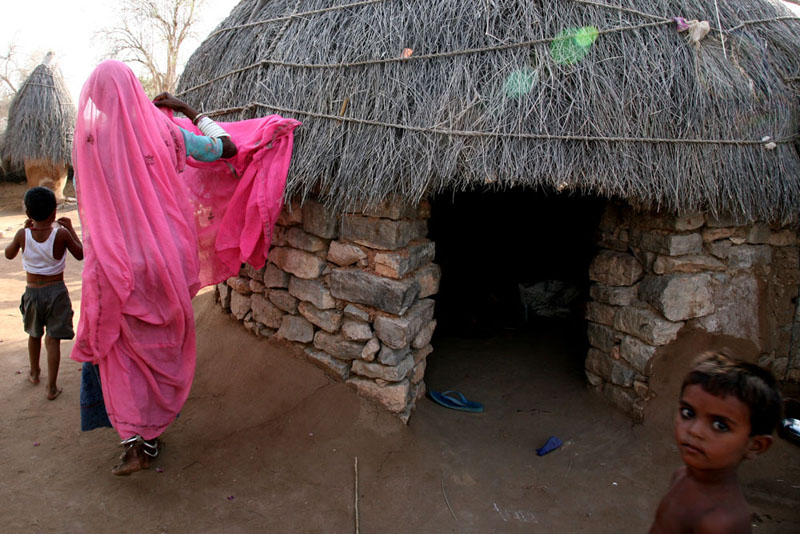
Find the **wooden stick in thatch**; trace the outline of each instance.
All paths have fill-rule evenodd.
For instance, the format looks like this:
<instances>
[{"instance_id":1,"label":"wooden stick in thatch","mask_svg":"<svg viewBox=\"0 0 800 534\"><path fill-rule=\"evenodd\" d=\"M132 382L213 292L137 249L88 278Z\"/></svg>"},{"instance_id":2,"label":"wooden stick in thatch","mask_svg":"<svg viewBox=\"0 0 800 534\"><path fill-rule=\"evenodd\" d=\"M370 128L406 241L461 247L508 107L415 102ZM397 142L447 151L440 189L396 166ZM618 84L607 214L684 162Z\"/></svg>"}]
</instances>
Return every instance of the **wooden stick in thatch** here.
<instances>
[{"instance_id":1,"label":"wooden stick in thatch","mask_svg":"<svg viewBox=\"0 0 800 534\"><path fill-rule=\"evenodd\" d=\"M413 201L435 192L484 188L522 187L594 194L681 213L702 210L732 214L740 220L796 220L800 211L800 158L797 139L800 116L800 20L779 3L768 0L578 0L475 2L444 0L424 2L336 0L243 0L190 58L179 85L184 99L206 110L230 109L220 120L236 120L280 112L305 122L296 132L295 154L287 185L286 198L320 189L329 207L343 210L376 203L395 193ZM694 20L709 21L710 33L693 44L680 29Z\"/></svg>"},{"instance_id":2,"label":"wooden stick in thatch","mask_svg":"<svg viewBox=\"0 0 800 534\"><path fill-rule=\"evenodd\" d=\"M359 518L358 499L359 490L358 485L358 462L357 457L355 457L354 464L354 499L355 521L355 533L359 534L360 528Z\"/></svg>"}]
</instances>

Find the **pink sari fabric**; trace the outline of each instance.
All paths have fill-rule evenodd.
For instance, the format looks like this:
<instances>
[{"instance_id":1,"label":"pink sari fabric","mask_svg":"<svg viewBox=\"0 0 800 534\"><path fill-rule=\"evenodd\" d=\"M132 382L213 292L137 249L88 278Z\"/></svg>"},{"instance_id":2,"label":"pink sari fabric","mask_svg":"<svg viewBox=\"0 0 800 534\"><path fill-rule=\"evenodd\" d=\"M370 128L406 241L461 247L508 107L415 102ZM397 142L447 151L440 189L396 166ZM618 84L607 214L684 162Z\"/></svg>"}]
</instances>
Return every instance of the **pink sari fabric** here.
<instances>
[{"instance_id":1,"label":"pink sari fabric","mask_svg":"<svg viewBox=\"0 0 800 534\"><path fill-rule=\"evenodd\" d=\"M200 288L235 275L244 261L258 268L265 264L272 229L278 217L293 144L293 129L301 123L276 116L220 125L230 133L239 150L235 158L208 163L188 161L178 125L197 132L188 120L174 119L151 104L131 70L119 61L104 61L93 71L83 88L79 102L74 144L77 192L85 252L80 319L72 359L99 365L104 399L110 420L122 439L138 434L147 440L159 436L180 411L188 395L194 374L196 350L192 298Z\"/></svg>"}]
</instances>

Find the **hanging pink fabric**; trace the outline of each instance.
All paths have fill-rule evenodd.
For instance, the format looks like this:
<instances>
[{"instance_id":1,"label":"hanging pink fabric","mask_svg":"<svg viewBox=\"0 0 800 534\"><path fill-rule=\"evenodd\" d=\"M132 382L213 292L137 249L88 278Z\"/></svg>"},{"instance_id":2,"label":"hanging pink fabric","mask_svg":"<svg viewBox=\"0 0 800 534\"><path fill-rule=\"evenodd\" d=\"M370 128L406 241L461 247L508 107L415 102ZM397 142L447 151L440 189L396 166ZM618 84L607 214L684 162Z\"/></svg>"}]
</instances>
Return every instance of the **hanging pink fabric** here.
<instances>
[{"instance_id":1,"label":"hanging pink fabric","mask_svg":"<svg viewBox=\"0 0 800 534\"><path fill-rule=\"evenodd\" d=\"M95 69L83 87L79 103L74 143L77 193L85 251L80 319L72 359L99 365L104 399L110 420L122 439L138 434L147 440L159 436L176 417L188 396L194 374L196 350L194 322L191 299L200 288L235 275L244 261L258 268L264 265L269 248L271 231L278 216L293 145L293 129L301 123L275 115L236 123L220 123L239 147L236 157L206 164L188 159L178 125L198 133L188 120L173 119L152 104L129 67L118 61L104 61Z\"/></svg>"}]
</instances>

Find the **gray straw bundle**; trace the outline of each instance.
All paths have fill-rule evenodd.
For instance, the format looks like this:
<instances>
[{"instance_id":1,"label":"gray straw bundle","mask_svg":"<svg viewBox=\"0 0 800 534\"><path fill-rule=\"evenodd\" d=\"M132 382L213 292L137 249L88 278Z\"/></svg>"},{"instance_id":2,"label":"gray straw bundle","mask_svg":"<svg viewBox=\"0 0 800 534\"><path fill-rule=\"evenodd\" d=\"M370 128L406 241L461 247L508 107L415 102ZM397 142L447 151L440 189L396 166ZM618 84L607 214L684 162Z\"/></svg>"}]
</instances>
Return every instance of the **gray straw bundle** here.
<instances>
[{"instance_id":1,"label":"gray straw bundle","mask_svg":"<svg viewBox=\"0 0 800 534\"><path fill-rule=\"evenodd\" d=\"M183 98L206 111L221 110L218 120L238 120L276 113L300 119L286 197L320 190L329 208L346 209L375 204L395 193L416 201L433 192L516 186L602 195L681 213L699 210L732 214L741 220L796 220L800 209L800 159L797 140L800 111L800 21L779 3L766 0L521 0L439 1L375 0L243 0L190 58L178 88ZM708 20L712 31L695 45L673 18Z\"/></svg>"}]
</instances>

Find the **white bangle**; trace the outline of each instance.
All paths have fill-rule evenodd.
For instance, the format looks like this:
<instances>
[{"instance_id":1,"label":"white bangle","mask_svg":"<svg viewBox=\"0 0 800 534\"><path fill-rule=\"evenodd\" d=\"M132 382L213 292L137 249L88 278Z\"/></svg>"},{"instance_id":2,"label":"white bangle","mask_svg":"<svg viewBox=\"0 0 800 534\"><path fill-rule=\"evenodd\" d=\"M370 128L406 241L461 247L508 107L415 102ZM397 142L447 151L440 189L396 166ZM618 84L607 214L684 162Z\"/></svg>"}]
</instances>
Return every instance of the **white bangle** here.
<instances>
[{"instance_id":1,"label":"white bangle","mask_svg":"<svg viewBox=\"0 0 800 534\"><path fill-rule=\"evenodd\" d=\"M215 138L226 137L230 137L230 135L216 123L208 117L204 116L198 121L197 126L200 131L205 135L209 137Z\"/></svg>"}]
</instances>

